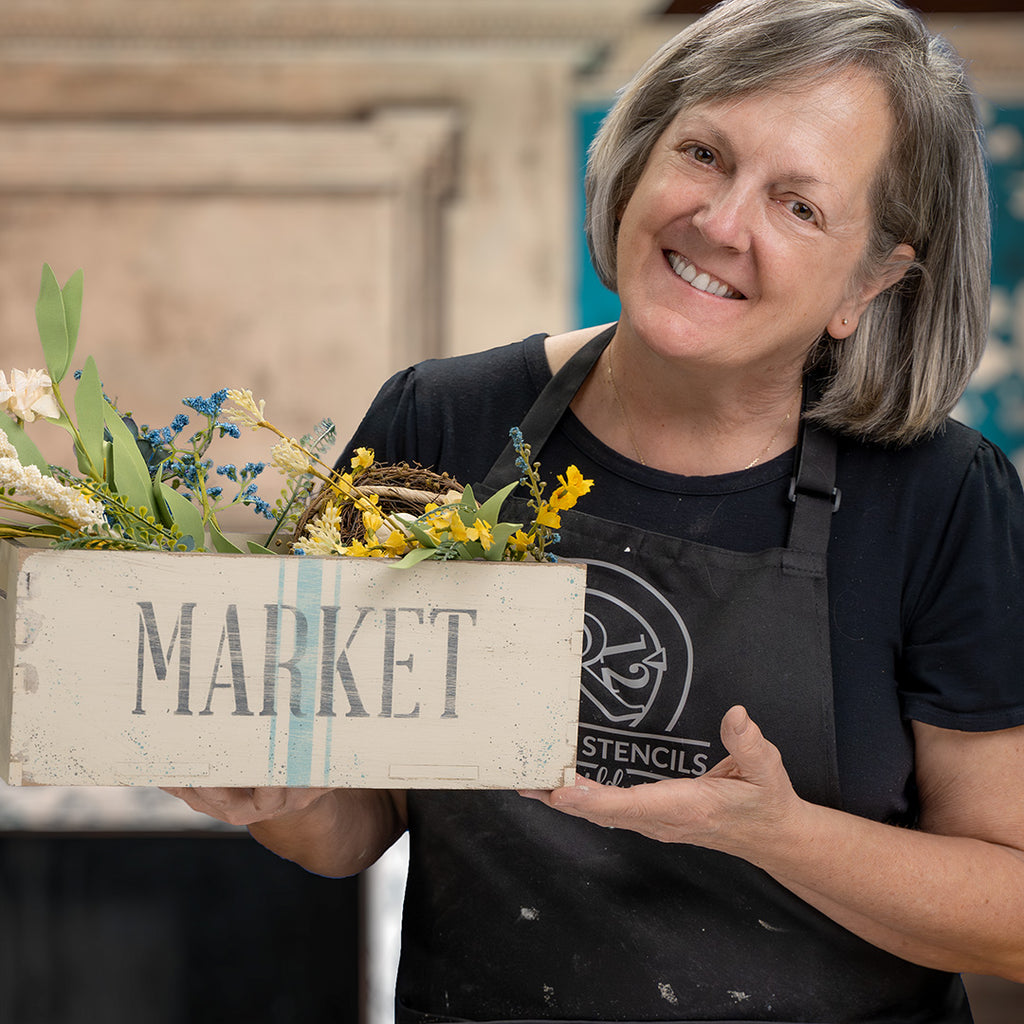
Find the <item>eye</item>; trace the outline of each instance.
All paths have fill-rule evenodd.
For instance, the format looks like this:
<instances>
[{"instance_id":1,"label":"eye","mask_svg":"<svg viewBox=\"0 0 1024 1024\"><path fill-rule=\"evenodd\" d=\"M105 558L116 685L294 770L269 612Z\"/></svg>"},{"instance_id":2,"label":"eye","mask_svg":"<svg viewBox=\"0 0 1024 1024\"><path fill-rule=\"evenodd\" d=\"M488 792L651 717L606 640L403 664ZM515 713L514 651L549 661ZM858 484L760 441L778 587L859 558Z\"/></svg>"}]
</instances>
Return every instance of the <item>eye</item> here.
<instances>
[{"instance_id":1,"label":"eye","mask_svg":"<svg viewBox=\"0 0 1024 1024\"><path fill-rule=\"evenodd\" d=\"M804 202L797 200L790 200L788 204L790 211L799 219L807 222L811 222L817 220L815 210Z\"/></svg>"},{"instance_id":2,"label":"eye","mask_svg":"<svg viewBox=\"0 0 1024 1024\"><path fill-rule=\"evenodd\" d=\"M706 165L714 165L717 159L715 152L706 146L696 143L692 143L682 147L682 152L688 155L697 162Z\"/></svg>"}]
</instances>

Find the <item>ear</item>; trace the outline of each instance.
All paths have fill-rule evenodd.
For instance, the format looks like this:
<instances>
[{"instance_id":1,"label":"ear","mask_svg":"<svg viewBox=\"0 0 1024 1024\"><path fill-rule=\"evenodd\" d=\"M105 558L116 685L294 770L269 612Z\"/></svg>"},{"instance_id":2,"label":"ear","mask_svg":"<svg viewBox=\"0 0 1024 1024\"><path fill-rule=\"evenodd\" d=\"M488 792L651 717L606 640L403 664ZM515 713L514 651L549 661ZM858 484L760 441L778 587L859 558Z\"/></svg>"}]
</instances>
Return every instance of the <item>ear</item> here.
<instances>
[{"instance_id":1,"label":"ear","mask_svg":"<svg viewBox=\"0 0 1024 1024\"><path fill-rule=\"evenodd\" d=\"M879 275L864 284L840 305L827 325L827 330L830 336L837 340L845 339L853 334L866 308L876 296L901 280L916 258L915 250L909 245L901 244L894 249Z\"/></svg>"}]
</instances>

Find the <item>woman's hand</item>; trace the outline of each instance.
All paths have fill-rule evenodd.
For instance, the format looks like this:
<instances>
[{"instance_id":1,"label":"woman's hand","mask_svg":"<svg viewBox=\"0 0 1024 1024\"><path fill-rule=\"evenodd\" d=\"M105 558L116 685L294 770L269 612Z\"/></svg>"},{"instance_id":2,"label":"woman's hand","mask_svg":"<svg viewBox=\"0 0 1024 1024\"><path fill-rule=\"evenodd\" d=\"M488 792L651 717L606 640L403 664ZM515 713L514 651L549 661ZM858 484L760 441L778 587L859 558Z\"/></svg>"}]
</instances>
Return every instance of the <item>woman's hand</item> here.
<instances>
[{"instance_id":1,"label":"woman's hand","mask_svg":"<svg viewBox=\"0 0 1024 1024\"><path fill-rule=\"evenodd\" d=\"M233 788L198 787L194 788L164 788L167 792L185 801L190 807L229 824L246 826L257 841L283 858L294 861L313 873L338 877L354 874L372 864L406 829L405 793L385 790L265 787Z\"/></svg>"},{"instance_id":2,"label":"woman's hand","mask_svg":"<svg viewBox=\"0 0 1024 1024\"><path fill-rule=\"evenodd\" d=\"M327 789L305 789L278 787L234 788L198 787L164 787L164 791L182 800L192 808L209 816L232 825L245 826L305 811L331 790Z\"/></svg>"},{"instance_id":3,"label":"woman's hand","mask_svg":"<svg viewBox=\"0 0 1024 1024\"><path fill-rule=\"evenodd\" d=\"M1024 726L993 732L956 732L914 722L916 776L922 805L919 829L900 828L801 800L792 789L780 756L741 707L733 707L723 718L721 735L729 755L701 778L663 781L625 789L603 786L580 777L575 786L526 794L557 809L607 827L628 828L658 841L690 843L743 857L840 924L879 947L921 965L947 971L996 974L1024 984L1024 773Z\"/></svg>"},{"instance_id":4,"label":"woman's hand","mask_svg":"<svg viewBox=\"0 0 1024 1024\"><path fill-rule=\"evenodd\" d=\"M803 803L793 789L777 748L767 741L742 706L735 706L726 713L721 723L721 737L729 755L700 778L668 780L625 788L602 785L579 776L575 785L548 792L533 791L523 793L567 814L585 818L603 827L631 829L657 841L690 843L741 855L745 848L756 846L769 832L775 836L797 825Z\"/></svg>"}]
</instances>

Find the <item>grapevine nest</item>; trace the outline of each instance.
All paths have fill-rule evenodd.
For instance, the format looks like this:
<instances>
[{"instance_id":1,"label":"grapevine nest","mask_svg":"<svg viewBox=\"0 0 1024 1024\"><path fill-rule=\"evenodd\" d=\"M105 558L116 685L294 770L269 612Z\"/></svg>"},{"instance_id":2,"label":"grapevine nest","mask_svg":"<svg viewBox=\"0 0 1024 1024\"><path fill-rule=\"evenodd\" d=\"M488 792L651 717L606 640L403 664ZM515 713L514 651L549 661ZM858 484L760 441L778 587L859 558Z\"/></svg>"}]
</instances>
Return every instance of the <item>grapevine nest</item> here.
<instances>
[{"instance_id":1,"label":"grapevine nest","mask_svg":"<svg viewBox=\"0 0 1024 1024\"><path fill-rule=\"evenodd\" d=\"M378 506L384 516L400 513L421 516L428 504L442 505L457 501L463 492L463 486L453 478L416 465L374 463L358 476L354 492L363 496L377 495ZM342 541L347 544L364 536L362 512L354 503L346 502L341 505L339 527ZM319 515L325 504L336 492L325 484L313 497L298 521L292 540L296 542L301 538L308 523Z\"/></svg>"}]
</instances>

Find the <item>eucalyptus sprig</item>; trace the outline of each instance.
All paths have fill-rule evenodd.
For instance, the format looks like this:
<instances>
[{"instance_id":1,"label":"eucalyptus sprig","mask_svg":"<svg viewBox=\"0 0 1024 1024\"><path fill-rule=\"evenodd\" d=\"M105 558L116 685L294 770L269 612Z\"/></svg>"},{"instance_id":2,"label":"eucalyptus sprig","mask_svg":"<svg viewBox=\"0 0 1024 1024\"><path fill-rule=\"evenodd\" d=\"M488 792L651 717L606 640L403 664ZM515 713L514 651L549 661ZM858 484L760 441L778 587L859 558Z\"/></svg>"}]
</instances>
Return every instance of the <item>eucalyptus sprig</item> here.
<instances>
[{"instance_id":1,"label":"eucalyptus sprig","mask_svg":"<svg viewBox=\"0 0 1024 1024\"><path fill-rule=\"evenodd\" d=\"M140 427L105 396L96 362L90 355L76 374L73 402L67 402L63 389L73 363L81 316L84 277L79 270L61 288L50 266L44 265L35 312L45 370L12 371L10 383L0 372L0 510L11 515L0 522L0 538L43 537L65 547L241 552L223 533L218 516L236 505L244 505L281 526L275 512L257 493L256 477L265 469L262 463L216 465L207 453L215 441L241 434L237 426L220 418L220 410L229 393L226 388L208 397L185 398L184 405L202 418L199 428L185 435L190 416L180 412L167 428ZM25 428L40 419L60 427L70 435L77 471L49 465ZM333 425L324 420L306 440L318 451L333 439ZM245 550L266 552L268 547L250 542Z\"/></svg>"}]
</instances>

